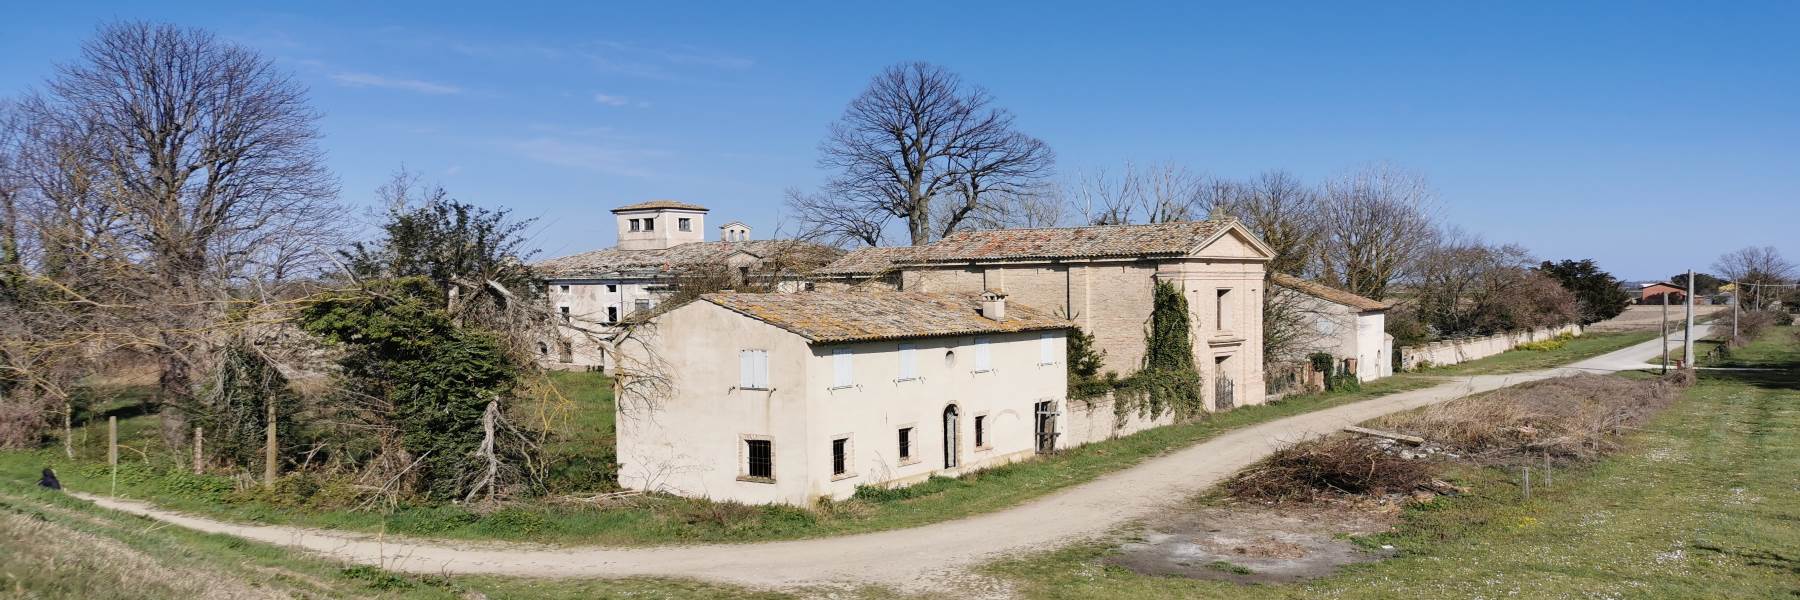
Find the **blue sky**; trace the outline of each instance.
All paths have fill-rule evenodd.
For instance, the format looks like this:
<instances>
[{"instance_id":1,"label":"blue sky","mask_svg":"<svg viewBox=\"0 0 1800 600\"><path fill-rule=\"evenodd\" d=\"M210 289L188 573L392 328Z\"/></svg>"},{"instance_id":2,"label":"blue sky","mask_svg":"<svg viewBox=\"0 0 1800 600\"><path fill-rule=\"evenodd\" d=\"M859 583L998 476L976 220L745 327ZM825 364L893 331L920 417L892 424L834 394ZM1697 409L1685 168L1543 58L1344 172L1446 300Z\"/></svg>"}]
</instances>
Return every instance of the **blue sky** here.
<instances>
[{"instance_id":1,"label":"blue sky","mask_svg":"<svg viewBox=\"0 0 1800 600\"><path fill-rule=\"evenodd\" d=\"M611 245L609 207L655 197L706 203L718 223L740 218L765 233L779 222L783 189L820 184L816 147L828 125L881 67L909 59L939 63L988 88L1025 131L1053 145L1061 173L1167 160L1225 178L1281 167L1313 181L1366 163L1387 161L1427 174L1442 197L1444 218L1493 241L1522 243L1543 258L1594 258L1623 278L1657 278L1688 267L1706 269L1720 252L1767 243L1800 258L1800 3L1590 3L1584 6L1513 3L1391 3L1174 5L954 3L903 13L890 4L783 3L558 5L436 2L417 4L292 2L273 9L246 3L28 3L12 7L0 46L0 95L35 87L103 21L121 18L160 20L207 28L266 53L308 86L323 117L324 145L348 203L366 204L378 184L402 164L445 186L461 199L541 218L534 235L545 257Z\"/></svg>"}]
</instances>

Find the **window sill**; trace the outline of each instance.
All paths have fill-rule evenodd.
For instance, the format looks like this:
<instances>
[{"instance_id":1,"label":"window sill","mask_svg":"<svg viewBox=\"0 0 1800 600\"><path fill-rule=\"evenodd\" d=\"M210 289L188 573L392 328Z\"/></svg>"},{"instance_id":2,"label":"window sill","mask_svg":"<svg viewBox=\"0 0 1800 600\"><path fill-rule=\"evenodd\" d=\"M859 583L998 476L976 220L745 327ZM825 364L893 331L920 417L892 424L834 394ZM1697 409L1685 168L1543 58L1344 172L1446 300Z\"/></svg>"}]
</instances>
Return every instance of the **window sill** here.
<instances>
[{"instance_id":1,"label":"window sill","mask_svg":"<svg viewBox=\"0 0 1800 600\"><path fill-rule=\"evenodd\" d=\"M742 482L766 484L772 484L777 483L775 479L771 477L767 478L763 477L756 477L745 475L741 475L736 478L736 480Z\"/></svg>"},{"instance_id":2,"label":"window sill","mask_svg":"<svg viewBox=\"0 0 1800 600\"><path fill-rule=\"evenodd\" d=\"M918 458L901 458L897 464L897 466L903 467L918 464L922 461Z\"/></svg>"},{"instance_id":3,"label":"window sill","mask_svg":"<svg viewBox=\"0 0 1800 600\"><path fill-rule=\"evenodd\" d=\"M841 390L858 388L859 386L855 384L850 385L834 386L826 388L829 391L836 391Z\"/></svg>"},{"instance_id":4,"label":"window sill","mask_svg":"<svg viewBox=\"0 0 1800 600\"><path fill-rule=\"evenodd\" d=\"M1041 362L1036 365L1040 367L1055 366L1060 364L1056 362Z\"/></svg>"},{"instance_id":5,"label":"window sill","mask_svg":"<svg viewBox=\"0 0 1800 600\"><path fill-rule=\"evenodd\" d=\"M971 371L971 374L974 375L996 373L998 369L979 369Z\"/></svg>"},{"instance_id":6,"label":"window sill","mask_svg":"<svg viewBox=\"0 0 1800 600\"><path fill-rule=\"evenodd\" d=\"M851 472L853 473L848 473L833 475L830 480L834 482L847 479L855 478L858 474Z\"/></svg>"},{"instance_id":7,"label":"window sill","mask_svg":"<svg viewBox=\"0 0 1800 600\"><path fill-rule=\"evenodd\" d=\"M896 383L912 382L919 381L923 381L923 377L904 377L900 378L897 378L893 380Z\"/></svg>"},{"instance_id":8,"label":"window sill","mask_svg":"<svg viewBox=\"0 0 1800 600\"><path fill-rule=\"evenodd\" d=\"M986 445L982 446L976 446L972 449L976 452L981 452L990 451L994 448L990 445Z\"/></svg>"}]
</instances>

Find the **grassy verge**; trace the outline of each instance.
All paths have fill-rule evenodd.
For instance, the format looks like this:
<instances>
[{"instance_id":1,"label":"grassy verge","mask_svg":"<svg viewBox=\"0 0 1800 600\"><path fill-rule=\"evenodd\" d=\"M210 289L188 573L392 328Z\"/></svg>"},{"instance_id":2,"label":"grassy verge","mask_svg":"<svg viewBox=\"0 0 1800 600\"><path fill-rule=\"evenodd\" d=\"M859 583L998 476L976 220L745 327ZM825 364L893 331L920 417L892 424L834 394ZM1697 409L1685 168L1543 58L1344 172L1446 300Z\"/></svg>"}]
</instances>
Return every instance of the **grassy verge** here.
<instances>
[{"instance_id":1,"label":"grassy verge","mask_svg":"<svg viewBox=\"0 0 1800 600\"><path fill-rule=\"evenodd\" d=\"M1587 467L1557 473L1553 486L1535 488L1531 502L1522 501L1514 473L1468 468L1458 478L1474 492L1409 508L1396 531L1358 540L1369 545L1392 545L1401 552L1398 558L1354 567L1305 585L1257 586L1145 576L1097 563L1109 551L1107 545L1082 545L989 566L989 572L1015 580L1023 596L1033 598L1164 598L1627 597L1634 598L1791 597L1800 594L1800 512L1800 494L1794 494L1795 476L1800 468L1800 347L1791 328L1781 328L1733 355L1737 363L1776 370L1749 372L1706 372L1681 401L1628 441L1627 451Z\"/></svg>"},{"instance_id":2,"label":"grassy verge","mask_svg":"<svg viewBox=\"0 0 1800 600\"><path fill-rule=\"evenodd\" d=\"M1293 396L1276 403L1241 408L1192 422L1159 428L957 478L936 478L894 494L831 503L813 511L785 506L751 507L664 496L643 496L622 505L602 507L560 505L539 501L518 503L495 511L478 513L458 505L405 505L390 513L283 506L264 496L244 498L228 479L177 474L151 457L124 460L118 491L123 496L150 500L167 508L250 522L300 525L451 539L496 539L568 544L642 545L681 542L752 541L814 537L903 528L954 519L1013 506L1245 426L1440 383L1439 375L1509 372L1531 365L1554 366L1641 341L1629 333L1582 338L1555 350L1510 352L1446 369L1400 375L1366 384L1356 391ZM605 379L590 374L560 374L558 382L580 405L552 453L572 460L590 454L593 461L563 460L570 472L558 475L572 481L591 476L611 461L612 407ZM56 452L0 453L0 476L30 482L45 464L58 468L71 489L108 494L112 484L108 471L93 460L104 456L104 449L71 463ZM152 423L137 426L147 437L155 438L154 414L131 418Z\"/></svg>"},{"instance_id":3,"label":"grassy verge","mask_svg":"<svg viewBox=\"0 0 1800 600\"><path fill-rule=\"evenodd\" d=\"M261 598L359 598L451 600L478 597L511 598L784 598L788 596L690 581L655 579L590 580L531 580L490 577L413 576L315 558L272 546L220 535L204 534L102 509L71 497L12 482L0 482L0 598L139 598L147 600L171 600Z\"/></svg>"}]
</instances>

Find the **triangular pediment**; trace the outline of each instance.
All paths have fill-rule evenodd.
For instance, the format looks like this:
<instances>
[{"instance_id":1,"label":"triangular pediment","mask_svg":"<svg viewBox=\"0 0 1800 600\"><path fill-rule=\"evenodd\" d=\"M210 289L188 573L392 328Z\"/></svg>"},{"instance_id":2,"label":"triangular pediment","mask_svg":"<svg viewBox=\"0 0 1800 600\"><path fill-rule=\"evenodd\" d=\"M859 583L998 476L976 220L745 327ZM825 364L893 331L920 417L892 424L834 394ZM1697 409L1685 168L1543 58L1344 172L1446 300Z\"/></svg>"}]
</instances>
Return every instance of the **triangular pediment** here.
<instances>
[{"instance_id":1,"label":"triangular pediment","mask_svg":"<svg viewBox=\"0 0 1800 600\"><path fill-rule=\"evenodd\" d=\"M1190 255L1203 258L1221 258L1267 260L1274 258L1274 253L1269 247L1239 223L1232 221L1230 225L1221 229L1198 246Z\"/></svg>"}]
</instances>

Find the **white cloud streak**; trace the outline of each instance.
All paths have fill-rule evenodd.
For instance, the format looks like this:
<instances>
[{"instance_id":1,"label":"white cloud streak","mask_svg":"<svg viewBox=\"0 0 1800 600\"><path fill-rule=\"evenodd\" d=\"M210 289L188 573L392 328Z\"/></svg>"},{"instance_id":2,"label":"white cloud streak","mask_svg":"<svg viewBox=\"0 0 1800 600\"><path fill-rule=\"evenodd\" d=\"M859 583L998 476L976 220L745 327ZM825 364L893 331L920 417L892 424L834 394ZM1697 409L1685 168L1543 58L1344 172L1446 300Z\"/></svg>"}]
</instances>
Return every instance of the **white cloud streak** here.
<instances>
[{"instance_id":1,"label":"white cloud streak","mask_svg":"<svg viewBox=\"0 0 1800 600\"><path fill-rule=\"evenodd\" d=\"M391 89L434 95L451 95L463 93L464 89L453 85L414 79L398 78L359 72L338 72L330 75L331 79L341 85L348 87L371 87Z\"/></svg>"}]
</instances>

